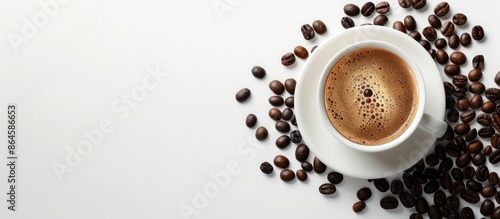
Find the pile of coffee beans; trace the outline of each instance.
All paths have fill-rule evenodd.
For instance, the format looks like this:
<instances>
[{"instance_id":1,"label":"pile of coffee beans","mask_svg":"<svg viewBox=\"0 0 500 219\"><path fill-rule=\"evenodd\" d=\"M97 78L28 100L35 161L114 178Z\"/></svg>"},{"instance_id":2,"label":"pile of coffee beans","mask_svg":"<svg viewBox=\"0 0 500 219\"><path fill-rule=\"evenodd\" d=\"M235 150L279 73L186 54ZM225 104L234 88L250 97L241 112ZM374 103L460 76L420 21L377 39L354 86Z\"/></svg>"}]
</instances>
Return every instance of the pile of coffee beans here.
<instances>
[{"instance_id":1,"label":"pile of coffee beans","mask_svg":"<svg viewBox=\"0 0 500 219\"><path fill-rule=\"evenodd\" d=\"M485 58L482 54L468 55L466 49L474 45L474 41L484 41L485 32L481 25L471 24L466 15L462 13L450 14L452 6L446 2L440 2L434 6L426 21L417 21L410 13L401 21L392 21L392 28L407 34L421 44L438 65L442 65L446 103L446 120L449 125L445 135L438 139L433 149L423 158L412 167L395 177L367 180L384 196L379 201L380 207L389 211L402 206L414 211L408 218L422 218L426 214L431 218L468 218L483 217L500 218L500 180L498 174L488 168L500 162L500 89L496 87L488 87L480 81L491 80L483 77ZM297 127L297 120L293 111L296 80L291 78L284 81L274 80L269 83L269 88L273 94L268 100L272 107L269 111L269 116L275 123L275 129L282 134L273 141L279 150L283 150L295 143L295 160L300 163L301 168L295 171L289 168L291 160L280 154L275 157L272 163L265 161L259 167L264 174L271 174L276 166L280 171L280 180L287 182L292 181L296 178L300 181L307 181L309 174L316 173L321 174L329 170L317 157L312 156ZM389 13L393 5L385 1L376 3L367 2L362 5L346 4L343 9L344 15L340 19L340 25L346 29L356 26L355 21L359 15L366 17L374 17L373 22L360 24L386 26L389 22ZM344 179L343 174L333 171L328 171L326 182L318 186L319 192L324 195L331 195L337 191L337 187ZM306 60L316 47L309 51L299 44L290 52L285 53L281 58L281 64L285 66L293 65L296 61L296 57ZM304 24L299 28L305 40L311 40L318 34L326 34L327 28L324 22L317 20L310 24ZM372 196L372 191L368 186L358 189L357 195L358 201L353 204L352 210L357 213L361 212L366 208L367 202ZM406 8L408 13L412 12L411 7L418 13L427 5L426 0L398 0L399 7ZM243 88L235 95L237 102L244 103L250 99L251 93L248 88ZM255 136L260 142L268 138L267 127L261 126L255 129ZM250 71L256 79L265 78L266 72L261 66L256 66ZM254 128L258 118L253 114L249 114L245 122L247 127ZM500 70L492 80L500 87ZM474 212L470 206L479 206L479 212ZM472 69L464 69L467 63L471 63ZM285 91L291 96L284 98ZM307 160L312 159L312 163Z\"/></svg>"}]
</instances>

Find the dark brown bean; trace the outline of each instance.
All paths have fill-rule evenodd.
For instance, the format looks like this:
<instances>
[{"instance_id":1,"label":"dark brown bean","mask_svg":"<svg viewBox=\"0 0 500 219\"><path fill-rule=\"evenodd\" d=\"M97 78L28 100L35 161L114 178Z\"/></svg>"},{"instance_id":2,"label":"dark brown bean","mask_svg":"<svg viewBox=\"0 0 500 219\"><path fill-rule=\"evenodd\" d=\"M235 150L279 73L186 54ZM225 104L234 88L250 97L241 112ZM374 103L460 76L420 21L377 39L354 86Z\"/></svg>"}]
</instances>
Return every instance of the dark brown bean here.
<instances>
[{"instance_id":1,"label":"dark brown bean","mask_svg":"<svg viewBox=\"0 0 500 219\"><path fill-rule=\"evenodd\" d=\"M417 31L411 31L408 35L417 41L420 41L421 39L421 34Z\"/></svg>"},{"instance_id":2,"label":"dark brown bean","mask_svg":"<svg viewBox=\"0 0 500 219\"><path fill-rule=\"evenodd\" d=\"M284 83L285 89L289 94L294 95L295 91L296 84L296 80L292 78L287 78L289 79L286 79Z\"/></svg>"},{"instance_id":3,"label":"dark brown bean","mask_svg":"<svg viewBox=\"0 0 500 219\"><path fill-rule=\"evenodd\" d=\"M403 23L404 22L399 21L395 21L393 24L393 29L399 30L400 31L404 33L406 33L406 29Z\"/></svg>"},{"instance_id":4,"label":"dark brown bean","mask_svg":"<svg viewBox=\"0 0 500 219\"><path fill-rule=\"evenodd\" d=\"M400 195L404 190L404 185L402 181L398 179L391 181L390 189L391 193L395 195Z\"/></svg>"},{"instance_id":5,"label":"dark brown bean","mask_svg":"<svg viewBox=\"0 0 500 219\"><path fill-rule=\"evenodd\" d=\"M478 69L473 69L469 72L468 76L469 80L473 82L475 82L479 81L482 77L482 71Z\"/></svg>"},{"instance_id":6,"label":"dark brown bean","mask_svg":"<svg viewBox=\"0 0 500 219\"><path fill-rule=\"evenodd\" d=\"M498 72L497 72L494 78L494 82L498 85L500 86L500 71Z\"/></svg>"},{"instance_id":7,"label":"dark brown bean","mask_svg":"<svg viewBox=\"0 0 500 219\"><path fill-rule=\"evenodd\" d=\"M252 128L256 125L257 121L257 119L256 115L252 114L248 114L246 118L245 123L248 128Z\"/></svg>"},{"instance_id":8,"label":"dark brown bean","mask_svg":"<svg viewBox=\"0 0 500 219\"><path fill-rule=\"evenodd\" d=\"M289 66L295 63L295 55L292 53L290 52L285 54L281 57L281 61L282 65L287 66Z\"/></svg>"},{"instance_id":9,"label":"dark brown bean","mask_svg":"<svg viewBox=\"0 0 500 219\"><path fill-rule=\"evenodd\" d=\"M428 211L428 202L424 199L426 198L421 197L416 200L415 209L418 213L423 214L427 213Z\"/></svg>"},{"instance_id":10,"label":"dark brown bean","mask_svg":"<svg viewBox=\"0 0 500 219\"><path fill-rule=\"evenodd\" d=\"M349 16L356 16L360 13L360 9L357 5L350 3L351 4L346 4L343 9L344 13Z\"/></svg>"},{"instance_id":11,"label":"dark brown bean","mask_svg":"<svg viewBox=\"0 0 500 219\"><path fill-rule=\"evenodd\" d=\"M254 66L251 70L252 75L257 78L261 79L265 77L266 73L265 69L260 66Z\"/></svg>"},{"instance_id":12,"label":"dark brown bean","mask_svg":"<svg viewBox=\"0 0 500 219\"><path fill-rule=\"evenodd\" d=\"M474 141L472 140L476 139L477 135L477 131L476 128L472 128L466 136L465 139L467 142Z\"/></svg>"},{"instance_id":13,"label":"dark brown bean","mask_svg":"<svg viewBox=\"0 0 500 219\"><path fill-rule=\"evenodd\" d=\"M485 101L481 107L481 110L485 113L491 113L495 111L495 102L491 101L487 101L486 103Z\"/></svg>"},{"instance_id":14,"label":"dark brown bean","mask_svg":"<svg viewBox=\"0 0 500 219\"><path fill-rule=\"evenodd\" d=\"M456 34L451 34L453 35L449 36L448 42L448 46L453 49L459 48L458 47L460 44L459 36Z\"/></svg>"},{"instance_id":15,"label":"dark brown bean","mask_svg":"<svg viewBox=\"0 0 500 219\"><path fill-rule=\"evenodd\" d=\"M454 75L452 78L452 82L455 86L460 87L465 87L467 85L468 81L467 76L459 74L460 75Z\"/></svg>"},{"instance_id":16,"label":"dark brown bean","mask_svg":"<svg viewBox=\"0 0 500 219\"><path fill-rule=\"evenodd\" d=\"M440 208L434 205L433 205L429 207L428 211L428 215L430 219L439 219L443 218L443 216Z\"/></svg>"},{"instance_id":17,"label":"dark brown bean","mask_svg":"<svg viewBox=\"0 0 500 219\"><path fill-rule=\"evenodd\" d=\"M240 90L236 93L235 98L238 102L242 103L246 101L250 98L251 94L251 93L250 89L246 88L244 88Z\"/></svg>"},{"instance_id":18,"label":"dark brown bean","mask_svg":"<svg viewBox=\"0 0 500 219\"><path fill-rule=\"evenodd\" d=\"M495 196L495 193L496 195L498 191L497 190L495 186L497 185L487 185L483 187L480 192L483 197L488 198Z\"/></svg>"},{"instance_id":19,"label":"dark brown bean","mask_svg":"<svg viewBox=\"0 0 500 219\"><path fill-rule=\"evenodd\" d=\"M422 31L422 33L426 39L430 41L434 41L436 39L437 35L436 31L433 27L429 26L425 27Z\"/></svg>"},{"instance_id":20,"label":"dark brown bean","mask_svg":"<svg viewBox=\"0 0 500 219\"><path fill-rule=\"evenodd\" d=\"M389 190L390 186L388 181L384 178L379 178L381 179L375 179L373 182L374 186L381 192L385 192Z\"/></svg>"},{"instance_id":21,"label":"dark brown bean","mask_svg":"<svg viewBox=\"0 0 500 219\"><path fill-rule=\"evenodd\" d=\"M456 136L455 139L455 143L459 146L462 151L465 151L467 144L467 143L463 137L461 136Z\"/></svg>"},{"instance_id":22,"label":"dark brown bean","mask_svg":"<svg viewBox=\"0 0 500 219\"><path fill-rule=\"evenodd\" d=\"M427 194L432 194L437 191L440 187L439 182L434 180L432 180L425 184L423 191ZM453 163L454 162L450 163L453 164Z\"/></svg>"},{"instance_id":23,"label":"dark brown bean","mask_svg":"<svg viewBox=\"0 0 500 219\"><path fill-rule=\"evenodd\" d=\"M280 172L280 177L282 181L287 182L293 181L295 179L295 175L294 171L293 171L289 169L285 169Z\"/></svg>"},{"instance_id":24,"label":"dark brown bean","mask_svg":"<svg viewBox=\"0 0 500 219\"><path fill-rule=\"evenodd\" d=\"M276 155L274 159L273 160L274 165L280 168L288 168L289 164L290 164L289 160L286 156L282 155Z\"/></svg>"},{"instance_id":25,"label":"dark brown bean","mask_svg":"<svg viewBox=\"0 0 500 219\"><path fill-rule=\"evenodd\" d=\"M493 210L493 211L491 215L491 219L500 219L500 206L499 206L497 207Z\"/></svg>"},{"instance_id":26,"label":"dark brown bean","mask_svg":"<svg viewBox=\"0 0 500 219\"><path fill-rule=\"evenodd\" d=\"M304 38L304 39L309 40L310 40L315 37L315 32L312 26L308 24L305 24L301 26L301 31Z\"/></svg>"},{"instance_id":27,"label":"dark brown bean","mask_svg":"<svg viewBox=\"0 0 500 219\"><path fill-rule=\"evenodd\" d=\"M361 14L366 17L370 16L375 10L375 4L372 2L367 2L362 6L361 10Z\"/></svg>"},{"instance_id":28,"label":"dark brown bean","mask_svg":"<svg viewBox=\"0 0 500 219\"><path fill-rule=\"evenodd\" d=\"M422 9L426 4L426 0L412 0L412 7L415 9Z\"/></svg>"},{"instance_id":29,"label":"dark brown bean","mask_svg":"<svg viewBox=\"0 0 500 219\"><path fill-rule=\"evenodd\" d=\"M441 26L440 31L444 36L450 37L454 33L455 27L453 23L449 21L447 21Z\"/></svg>"},{"instance_id":30,"label":"dark brown bean","mask_svg":"<svg viewBox=\"0 0 500 219\"><path fill-rule=\"evenodd\" d=\"M439 180L440 185L442 189L449 189L452 183L452 179L450 175L448 174L445 174L441 175L441 176Z\"/></svg>"},{"instance_id":31,"label":"dark brown bean","mask_svg":"<svg viewBox=\"0 0 500 219\"><path fill-rule=\"evenodd\" d=\"M471 45L472 41L471 37L469 33L462 33L460 36L460 44L465 47L467 47Z\"/></svg>"},{"instance_id":32,"label":"dark brown bean","mask_svg":"<svg viewBox=\"0 0 500 219\"><path fill-rule=\"evenodd\" d=\"M269 97L268 101L272 106L276 106L276 107L280 106L284 104L284 99L280 96L274 95L276 96L273 96Z\"/></svg>"},{"instance_id":33,"label":"dark brown bean","mask_svg":"<svg viewBox=\"0 0 500 219\"><path fill-rule=\"evenodd\" d=\"M491 145L486 146L483 150L483 154L486 156L489 156L492 152L493 149Z\"/></svg>"},{"instance_id":34,"label":"dark brown bean","mask_svg":"<svg viewBox=\"0 0 500 219\"><path fill-rule=\"evenodd\" d=\"M448 196L446 200L446 207L451 210L453 211L458 210L460 203L460 201L457 196L453 195L449 196Z\"/></svg>"},{"instance_id":35,"label":"dark brown bean","mask_svg":"<svg viewBox=\"0 0 500 219\"><path fill-rule=\"evenodd\" d=\"M277 108L271 108L268 113L269 117L274 120L277 121L281 119L281 111Z\"/></svg>"},{"instance_id":36,"label":"dark brown bean","mask_svg":"<svg viewBox=\"0 0 500 219\"><path fill-rule=\"evenodd\" d=\"M472 63L473 68L481 70L484 68L484 56L482 55L477 55L473 58Z\"/></svg>"},{"instance_id":37,"label":"dark brown bean","mask_svg":"<svg viewBox=\"0 0 500 219\"><path fill-rule=\"evenodd\" d=\"M491 164L496 164L500 162L500 150L496 150L494 151L489 155L489 159L488 159Z\"/></svg>"},{"instance_id":38,"label":"dark brown bean","mask_svg":"<svg viewBox=\"0 0 500 219\"><path fill-rule=\"evenodd\" d=\"M439 190L434 193L433 201L434 199L434 204L439 207L444 207L446 204L446 194L441 190Z\"/></svg>"},{"instance_id":39,"label":"dark brown bean","mask_svg":"<svg viewBox=\"0 0 500 219\"><path fill-rule=\"evenodd\" d=\"M467 167L463 168L464 176L465 179L470 179L474 178L476 170L475 171L474 167L470 166L465 166Z\"/></svg>"},{"instance_id":40,"label":"dark brown bean","mask_svg":"<svg viewBox=\"0 0 500 219\"><path fill-rule=\"evenodd\" d=\"M286 108L282 111L281 115L281 119L285 120L287 121L291 119L293 115L293 110L290 108Z\"/></svg>"},{"instance_id":41,"label":"dark brown bean","mask_svg":"<svg viewBox=\"0 0 500 219\"><path fill-rule=\"evenodd\" d=\"M343 17L341 20L341 25L346 29L353 27L355 26L353 25L355 25L353 20L349 17Z\"/></svg>"},{"instance_id":42,"label":"dark brown bean","mask_svg":"<svg viewBox=\"0 0 500 219\"><path fill-rule=\"evenodd\" d=\"M438 157L436 156L438 155L433 154L429 154L426 158L425 156L425 161L428 166L433 167L437 166L438 165L440 161Z\"/></svg>"},{"instance_id":43,"label":"dark brown bean","mask_svg":"<svg viewBox=\"0 0 500 219\"><path fill-rule=\"evenodd\" d=\"M486 157L485 155L481 153L479 153L475 154L472 158L472 163L476 166L484 165L486 162Z\"/></svg>"},{"instance_id":44,"label":"dark brown bean","mask_svg":"<svg viewBox=\"0 0 500 219\"><path fill-rule=\"evenodd\" d=\"M447 96L446 99L446 103L445 105L446 109L454 109L454 108L456 104L456 103L455 99L453 97Z\"/></svg>"},{"instance_id":45,"label":"dark brown bean","mask_svg":"<svg viewBox=\"0 0 500 219\"><path fill-rule=\"evenodd\" d=\"M451 171L451 176L452 176L454 180L459 181L463 180L464 178L462 170L459 168L453 168Z\"/></svg>"},{"instance_id":46,"label":"dark brown bean","mask_svg":"<svg viewBox=\"0 0 500 219\"><path fill-rule=\"evenodd\" d=\"M291 132L290 131L290 136L291 142L296 143L300 143L302 140L302 136L299 130L295 130Z\"/></svg>"},{"instance_id":47,"label":"dark brown bean","mask_svg":"<svg viewBox=\"0 0 500 219\"><path fill-rule=\"evenodd\" d=\"M482 96L478 94L474 94L471 98L469 102L469 106L473 109L479 109L483 103Z\"/></svg>"},{"instance_id":48,"label":"dark brown bean","mask_svg":"<svg viewBox=\"0 0 500 219\"><path fill-rule=\"evenodd\" d=\"M403 8L408 8L412 6L412 1L410 0L398 0L399 5Z\"/></svg>"},{"instance_id":49,"label":"dark brown bean","mask_svg":"<svg viewBox=\"0 0 500 219\"><path fill-rule=\"evenodd\" d=\"M290 131L290 126L288 122L284 121L277 121L275 124L275 126L276 130L280 132L285 133L289 131ZM281 116L280 114L279 119Z\"/></svg>"},{"instance_id":50,"label":"dark brown bean","mask_svg":"<svg viewBox=\"0 0 500 219\"><path fill-rule=\"evenodd\" d=\"M432 59L435 59L436 55L436 50L435 49L432 49L428 50L428 52Z\"/></svg>"},{"instance_id":51,"label":"dark brown bean","mask_svg":"<svg viewBox=\"0 0 500 219\"><path fill-rule=\"evenodd\" d=\"M472 153L480 153L478 152L482 151L483 147L484 147L482 141L478 140L475 140L471 142L467 145L467 152Z\"/></svg>"},{"instance_id":52,"label":"dark brown bean","mask_svg":"<svg viewBox=\"0 0 500 219\"><path fill-rule=\"evenodd\" d=\"M436 60L438 63L443 65L447 63L449 59L449 57L446 51L442 49L438 49L436 53Z\"/></svg>"},{"instance_id":53,"label":"dark brown bean","mask_svg":"<svg viewBox=\"0 0 500 219\"><path fill-rule=\"evenodd\" d=\"M290 96L286 98L285 101L285 105L290 108L293 108L294 106L294 96Z\"/></svg>"},{"instance_id":54,"label":"dark brown bean","mask_svg":"<svg viewBox=\"0 0 500 219\"><path fill-rule=\"evenodd\" d=\"M431 45L429 41L425 40L420 40L419 43L425 48L423 49L429 50L431 49Z\"/></svg>"},{"instance_id":55,"label":"dark brown bean","mask_svg":"<svg viewBox=\"0 0 500 219\"><path fill-rule=\"evenodd\" d=\"M450 10L449 5L447 2L443 2L439 3L439 4L435 6L434 11L434 15L435 13L438 17L442 17L446 15L449 11Z\"/></svg>"},{"instance_id":56,"label":"dark brown bean","mask_svg":"<svg viewBox=\"0 0 500 219\"><path fill-rule=\"evenodd\" d=\"M489 170L487 166L483 165L481 165L476 169L475 176L478 181L482 182L486 181L489 176Z\"/></svg>"},{"instance_id":57,"label":"dark brown bean","mask_svg":"<svg viewBox=\"0 0 500 219\"><path fill-rule=\"evenodd\" d=\"M280 95L284 92L285 88L285 87L282 82L281 82L277 80L274 80L269 83L269 87L272 92L278 95Z\"/></svg>"},{"instance_id":58,"label":"dark brown bean","mask_svg":"<svg viewBox=\"0 0 500 219\"><path fill-rule=\"evenodd\" d=\"M301 144L297 146L295 152L295 157L297 160L302 162L307 160L308 156L309 158L310 151L307 145L303 144Z\"/></svg>"},{"instance_id":59,"label":"dark brown bean","mask_svg":"<svg viewBox=\"0 0 500 219\"><path fill-rule=\"evenodd\" d=\"M458 110L462 111L466 111L469 107L469 101L466 97L462 97L458 99L457 102L456 106Z\"/></svg>"},{"instance_id":60,"label":"dark brown bean","mask_svg":"<svg viewBox=\"0 0 500 219\"><path fill-rule=\"evenodd\" d=\"M278 148L283 149L290 145L291 141L290 137L287 135L282 135L276 139L275 144Z\"/></svg>"},{"instance_id":61,"label":"dark brown bean","mask_svg":"<svg viewBox=\"0 0 500 219\"><path fill-rule=\"evenodd\" d=\"M465 54L459 51L454 51L456 52L451 53L450 57L450 61L455 64L460 65L461 65L465 64L467 59L466 58Z\"/></svg>"},{"instance_id":62,"label":"dark brown bean","mask_svg":"<svg viewBox=\"0 0 500 219\"><path fill-rule=\"evenodd\" d=\"M455 163L457 167L462 168L466 167L471 162L472 158L470 154L466 153L463 153L459 155L456 160Z\"/></svg>"},{"instance_id":63,"label":"dark brown bean","mask_svg":"<svg viewBox=\"0 0 500 219\"><path fill-rule=\"evenodd\" d=\"M473 204L477 203L481 200L480 199L479 195L475 192L471 190L468 189L464 189L462 193L460 193L460 197L465 201Z\"/></svg>"},{"instance_id":64,"label":"dark brown bean","mask_svg":"<svg viewBox=\"0 0 500 219\"><path fill-rule=\"evenodd\" d=\"M388 2L384 1L377 3L375 7L376 12L381 13L379 14L384 14L389 12L390 10L390 4Z\"/></svg>"},{"instance_id":65,"label":"dark brown bean","mask_svg":"<svg viewBox=\"0 0 500 219\"><path fill-rule=\"evenodd\" d=\"M418 184L423 184L427 183L428 179L427 181L427 176L422 172L418 171L414 171L412 174L414 178L415 182L420 183ZM436 173L439 174L439 172ZM437 177L439 177L438 175ZM418 193L420 193L419 191ZM411 188L410 189L411 191Z\"/></svg>"},{"instance_id":66,"label":"dark brown bean","mask_svg":"<svg viewBox=\"0 0 500 219\"><path fill-rule=\"evenodd\" d=\"M412 31L416 29L416 22L413 16L409 15L407 15L403 20L405 26L407 30L408 30Z\"/></svg>"},{"instance_id":67,"label":"dark brown bean","mask_svg":"<svg viewBox=\"0 0 500 219\"><path fill-rule=\"evenodd\" d=\"M312 26L314 30L315 31L317 32L315 33L321 34L319 35L326 33L327 29L326 25L320 20L315 20L312 24Z\"/></svg>"},{"instance_id":68,"label":"dark brown bean","mask_svg":"<svg viewBox=\"0 0 500 219\"><path fill-rule=\"evenodd\" d=\"M411 208L415 206L416 202L415 198L409 193L405 191L399 195L399 199L402 205L407 208Z\"/></svg>"},{"instance_id":69,"label":"dark brown bean","mask_svg":"<svg viewBox=\"0 0 500 219\"><path fill-rule=\"evenodd\" d=\"M445 74L449 76L458 75L460 72L460 67L458 65L450 64L451 65L446 65L444 69Z\"/></svg>"},{"instance_id":70,"label":"dark brown bean","mask_svg":"<svg viewBox=\"0 0 500 219\"><path fill-rule=\"evenodd\" d=\"M478 130L478 135L483 138L491 138L495 133L495 129L491 127L483 127Z\"/></svg>"},{"instance_id":71,"label":"dark brown bean","mask_svg":"<svg viewBox=\"0 0 500 219\"><path fill-rule=\"evenodd\" d=\"M484 200L480 207L480 213L485 216L487 216L491 215L495 207L495 205L492 200L487 199L485 200Z\"/></svg>"},{"instance_id":72,"label":"dark brown bean","mask_svg":"<svg viewBox=\"0 0 500 219\"><path fill-rule=\"evenodd\" d=\"M479 116L478 114L476 121L480 124L484 126L488 126L491 125L492 121L492 119L490 115L486 114L480 114Z\"/></svg>"},{"instance_id":73,"label":"dark brown bean","mask_svg":"<svg viewBox=\"0 0 500 219\"><path fill-rule=\"evenodd\" d=\"M466 135L470 130L470 125L466 123L461 123L457 125L456 125L454 129L455 134L460 135Z\"/></svg>"},{"instance_id":74,"label":"dark brown bean","mask_svg":"<svg viewBox=\"0 0 500 219\"><path fill-rule=\"evenodd\" d=\"M457 195L461 193L465 190L465 186L463 182L461 181L456 181L454 182L453 182L449 189L450 194L455 195Z\"/></svg>"},{"instance_id":75,"label":"dark brown bean","mask_svg":"<svg viewBox=\"0 0 500 219\"><path fill-rule=\"evenodd\" d=\"M299 181L303 181L302 182L307 180L308 179L308 175L306 171L302 169L300 169L296 171L296 176Z\"/></svg>"},{"instance_id":76,"label":"dark brown bean","mask_svg":"<svg viewBox=\"0 0 500 219\"><path fill-rule=\"evenodd\" d=\"M435 28L441 28L442 24L441 25L441 20L435 15L433 14L428 16L428 21L431 26Z\"/></svg>"},{"instance_id":77,"label":"dark brown bean","mask_svg":"<svg viewBox=\"0 0 500 219\"><path fill-rule=\"evenodd\" d=\"M484 37L484 31L482 27L483 26L477 25L473 27L472 26L471 34L473 38L473 39L478 40L482 40Z\"/></svg>"},{"instance_id":78,"label":"dark brown bean","mask_svg":"<svg viewBox=\"0 0 500 219\"><path fill-rule=\"evenodd\" d=\"M315 172L320 174L325 172L327 167L326 166L323 162L322 162L316 157L315 156L313 162L313 166L314 172Z\"/></svg>"},{"instance_id":79,"label":"dark brown bean","mask_svg":"<svg viewBox=\"0 0 500 219\"><path fill-rule=\"evenodd\" d=\"M357 201L359 202L354 203L352 207L353 211L356 213L358 213L364 210L366 206L365 202L361 201Z\"/></svg>"},{"instance_id":80,"label":"dark brown bean","mask_svg":"<svg viewBox=\"0 0 500 219\"><path fill-rule=\"evenodd\" d=\"M491 141L490 142L492 147L498 149L500 148L500 135L498 134L496 134L491 137Z\"/></svg>"},{"instance_id":81,"label":"dark brown bean","mask_svg":"<svg viewBox=\"0 0 500 219\"><path fill-rule=\"evenodd\" d=\"M388 210L397 208L399 204L398 200L395 198L391 196L389 196L382 198L380 201L380 206L384 209Z\"/></svg>"},{"instance_id":82,"label":"dark brown bean","mask_svg":"<svg viewBox=\"0 0 500 219\"><path fill-rule=\"evenodd\" d=\"M327 195L332 194L336 192L336 186L334 184L330 183L326 183L322 184L319 188L319 192L322 194Z\"/></svg>"},{"instance_id":83,"label":"dark brown bean","mask_svg":"<svg viewBox=\"0 0 500 219\"><path fill-rule=\"evenodd\" d=\"M338 184L342 182L344 178L343 174L333 171L335 172L332 172L328 173L327 178L327 179L329 182L334 184Z\"/></svg>"},{"instance_id":84,"label":"dark brown bean","mask_svg":"<svg viewBox=\"0 0 500 219\"><path fill-rule=\"evenodd\" d=\"M307 172L309 172L313 171L313 166L310 162L306 161L305 161L301 163L301 168Z\"/></svg>"},{"instance_id":85,"label":"dark brown bean","mask_svg":"<svg viewBox=\"0 0 500 219\"><path fill-rule=\"evenodd\" d=\"M260 141L262 141L266 139L267 139L268 135L268 132L266 128L262 126L258 128L257 127L255 134L256 139Z\"/></svg>"},{"instance_id":86,"label":"dark brown bean","mask_svg":"<svg viewBox=\"0 0 500 219\"><path fill-rule=\"evenodd\" d=\"M480 192L482 190L483 186L480 182L479 182L471 179L466 182L466 187L471 190L476 192Z\"/></svg>"},{"instance_id":87,"label":"dark brown bean","mask_svg":"<svg viewBox=\"0 0 500 219\"><path fill-rule=\"evenodd\" d=\"M466 23L467 19L466 15L465 15L462 13L457 13L453 15L452 20L455 25L464 25Z\"/></svg>"},{"instance_id":88,"label":"dark brown bean","mask_svg":"<svg viewBox=\"0 0 500 219\"><path fill-rule=\"evenodd\" d=\"M365 201L369 199L372 195L372 192L370 188L365 187L360 189L357 192L357 198L361 201Z\"/></svg>"},{"instance_id":89,"label":"dark brown bean","mask_svg":"<svg viewBox=\"0 0 500 219\"><path fill-rule=\"evenodd\" d=\"M460 213L460 218L463 219L473 219L475 218L473 210L469 207L466 207L462 208L462 209Z\"/></svg>"},{"instance_id":90,"label":"dark brown bean","mask_svg":"<svg viewBox=\"0 0 500 219\"><path fill-rule=\"evenodd\" d=\"M302 46L299 45L294 48L294 52L295 56L300 57L298 58L304 59L308 58L309 53L308 52L306 48Z\"/></svg>"},{"instance_id":91,"label":"dark brown bean","mask_svg":"<svg viewBox=\"0 0 500 219\"><path fill-rule=\"evenodd\" d=\"M383 26L388 22L388 18L387 16L382 14L383 15L379 15L374 18L373 23L375 25Z\"/></svg>"},{"instance_id":92,"label":"dark brown bean","mask_svg":"<svg viewBox=\"0 0 500 219\"><path fill-rule=\"evenodd\" d=\"M260 169L261 171L266 174L271 174L273 171L273 166L268 162L263 162L262 164L261 162Z\"/></svg>"}]
</instances>

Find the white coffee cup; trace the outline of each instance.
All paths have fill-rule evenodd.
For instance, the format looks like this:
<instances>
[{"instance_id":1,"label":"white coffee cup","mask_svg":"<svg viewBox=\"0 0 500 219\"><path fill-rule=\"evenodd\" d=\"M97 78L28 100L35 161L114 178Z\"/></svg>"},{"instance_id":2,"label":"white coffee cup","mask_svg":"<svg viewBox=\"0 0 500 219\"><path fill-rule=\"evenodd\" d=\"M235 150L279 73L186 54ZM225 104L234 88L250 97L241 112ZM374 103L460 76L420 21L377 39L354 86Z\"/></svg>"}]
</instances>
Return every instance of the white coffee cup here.
<instances>
[{"instance_id":1,"label":"white coffee cup","mask_svg":"<svg viewBox=\"0 0 500 219\"><path fill-rule=\"evenodd\" d=\"M427 93L424 84L424 80L421 72L417 65L406 52L394 45L386 42L372 40L368 40L349 45L334 55L324 69L320 78L318 86L318 102L321 114L322 121L331 134L339 141L343 144L358 150L365 152L379 152L388 150L392 148L400 146L410 147L413 145L407 145L408 139L413 138L417 139L422 137L429 138L429 135L423 136L417 136L419 132L415 132L417 128L422 130L436 138L443 136L447 128L447 124L441 119L435 118L424 112L427 97L432 94ZM350 53L361 48L379 48L387 50L395 54L404 60L409 66L415 77L418 89L418 101L417 108L414 112L414 117L406 130L396 138L386 143L375 145L365 145L354 142L348 139L338 132L328 117L325 106L324 95L325 83L332 68L341 58Z\"/></svg>"}]
</instances>

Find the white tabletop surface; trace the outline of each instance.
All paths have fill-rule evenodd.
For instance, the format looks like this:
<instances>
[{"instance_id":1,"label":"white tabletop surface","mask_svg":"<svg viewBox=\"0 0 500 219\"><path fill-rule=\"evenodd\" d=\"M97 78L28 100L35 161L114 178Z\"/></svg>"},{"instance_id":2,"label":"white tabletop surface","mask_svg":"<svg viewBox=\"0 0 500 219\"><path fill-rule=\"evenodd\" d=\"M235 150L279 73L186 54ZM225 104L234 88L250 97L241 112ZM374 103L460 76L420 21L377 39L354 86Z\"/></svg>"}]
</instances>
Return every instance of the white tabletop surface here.
<instances>
[{"instance_id":1,"label":"white tabletop surface","mask_svg":"<svg viewBox=\"0 0 500 219\"><path fill-rule=\"evenodd\" d=\"M8 166L0 166L0 200L5 203L0 210L0 218L291 218L407 218L413 211L402 207L388 211L380 208L379 199L391 193L380 194L367 180L346 177L333 196L325 196L318 192L318 186L327 181L326 174L310 173L308 181L285 183L280 180L277 167L273 176L264 175L259 169L260 162L271 161L277 153L290 157L292 170L300 167L293 154L295 145L280 151L274 144L274 139L280 135L267 115L270 106L267 99L271 94L267 84L274 79L298 78L304 61L299 59L293 67L285 67L280 64L281 55L302 44L308 49L343 29L340 24L343 6L352 1L301 1L297 0L263 1L221 0L193 1L109 1L41 0L37 1L1 1L0 6L0 114L0 134L7 131L7 105L17 103L17 121L16 212L8 210ZM497 86L491 81L500 67L498 59L500 40L495 39L500 33L500 28L494 19L498 13L496 1L455 1L450 1L451 13L462 12L468 16L468 26L457 30L460 34L479 24L483 26L487 37L481 42L474 41L470 48L460 48L470 59L463 69L465 75L471 68L471 58L482 53L486 61L483 82L488 86ZM390 0L391 9L388 26L410 13L416 18L419 31L428 25L427 17L438 2L429 1L425 10L401 9L395 0ZM308 42L302 37L300 26L318 19L323 20L328 28L328 33ZM260 124L269 128L270 136L266 142L256 142L253 129L246 128L244 121L248 113L257 114ZM367 207L362 214L352 213L352 204L357 201L355 191L364 186L372 188L374 196L367 201ZM245 105L235 102L234 94L243 87L252 89L252 98ZM86 134L99 138L81 159L67 159L89 142ZM267 69L267 75L262 81L253 77L249 71L256 64ZM7 164L7 144L2 143L0 163ZM368 18L360 16L353 18L357 24L370 22L375 16ZM360 7L366 1L352 0ZM6 143L7 135L0 136ZM59 175L53 168L59 166ZM493 170L499 166L489 166Z\"/></svg>"}]
</instances>

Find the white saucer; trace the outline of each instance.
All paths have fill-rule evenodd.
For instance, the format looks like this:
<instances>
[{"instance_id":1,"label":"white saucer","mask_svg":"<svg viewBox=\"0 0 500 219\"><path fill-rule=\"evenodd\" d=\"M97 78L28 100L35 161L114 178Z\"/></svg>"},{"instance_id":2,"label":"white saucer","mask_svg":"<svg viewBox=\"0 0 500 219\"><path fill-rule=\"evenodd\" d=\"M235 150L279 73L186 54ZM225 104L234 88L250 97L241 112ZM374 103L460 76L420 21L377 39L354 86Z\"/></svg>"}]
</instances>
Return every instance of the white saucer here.
<instances>
[{"instance_id":1,"label":"white saucer","mask_svg":"<svg viewBox=\"0 0 500 219\"><path fill-rule=\"evenodd\" d=\"M298 81L295 96L295 103L297 122L302 135L309 148L321 161L334 170L351 177L371 179L386 177L409 168L425 156L434 144L435 138L424 133L418 133L419 136L429 136L428 138L410 139L405 143L414 144L415 148L397 147L383 152L373 153L362 152L342 144L331 135L325 126L320 116L319 104L317 102L317 88L322 71L332 57L343 48L350 44L367 40L377 40L391 43L401 48L411 55L423 74L427 95L424 112L436 118L445 118L445 97L442 78L434 61L421 45L411 37L395 30L381 29L389 27L371 26L360 26L343 31L320 44L307 60Z\"/></svg>"}]
</instances>

